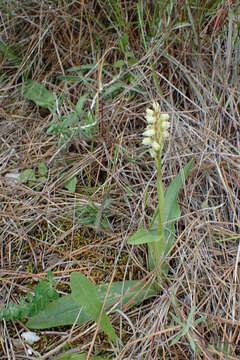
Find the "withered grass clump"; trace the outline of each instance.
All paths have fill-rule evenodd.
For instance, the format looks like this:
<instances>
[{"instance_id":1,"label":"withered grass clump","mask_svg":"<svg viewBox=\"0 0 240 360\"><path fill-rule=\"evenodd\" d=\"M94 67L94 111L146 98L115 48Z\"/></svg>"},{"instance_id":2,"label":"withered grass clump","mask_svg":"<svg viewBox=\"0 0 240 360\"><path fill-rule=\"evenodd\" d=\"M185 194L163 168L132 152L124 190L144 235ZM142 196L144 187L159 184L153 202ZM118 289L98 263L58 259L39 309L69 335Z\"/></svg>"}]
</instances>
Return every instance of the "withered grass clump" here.
<instances>
[{"instance_id":1,"label":"withered grass clump","mask_svg":"<svg viewBox=\"0 0 240 360\"><path fill-rule=\"evenodd\" d=\"M182 215L177 224L177 237L169 259L170 271L165 285L157 297L131 310L126 307L110 319L122 342L114 359L238 359L240 355L239 320L239 258L240 152L239 135L240 129L239 10L236 4L223 1L207 2L183 1L173 6L170 0L160 5L156 2L131 2L107 0L87 1L13 1L3 0L0 5L1 16L0 33L0 193L1 264L0 300L3 307L11 301L17 303L21 295L30 291L29 281L44 277L51 268L61 294L69 288L69 278L72 271L80 270L96 283L107 278L116 270L117 280L139 279L149 275L146 270L147 254L145 247L130 248L125 241L141 225L148 226L157 202L155 165L142 143L142 134L146 126L145 112L154 99L158 102L162 111L171 115L168 141L163 156L163 182L166 186L190 158L194 158L194 167L179 199ZM48 110L29 101L23 95L24 84L29 79L35 80L46 86L58 100L58 109L62 117L70 113L82 95L87 95L86 106L98 121L90 135L81 132L69 138L64 147L59 146L59 136L46 133L54 118ZM34 356L49 359L64 351L66 345L88 352L95 327L88 323L80 327L52 329L38 333L43 340L33 351ZM26 347L20 342L23 323L1 323L0 359L28 359ZM46 163L48 173L41 188L19 183L16 178L27 168L36 170L40 162ZM174 320L173 314L185 324L193 307L195 319L205 316L205 321L190 328L189 332L198 348L194 354L188 336L182 336L174 346L171 342L182 329ZM110 345L106 342L101 343L101 333L96 340L92 354L109 354ZM77 181L75 194L66 190L63 183L76 175ZM61 118L56 118L57 126L62 127Z\"/></svg>"}]
</instances>

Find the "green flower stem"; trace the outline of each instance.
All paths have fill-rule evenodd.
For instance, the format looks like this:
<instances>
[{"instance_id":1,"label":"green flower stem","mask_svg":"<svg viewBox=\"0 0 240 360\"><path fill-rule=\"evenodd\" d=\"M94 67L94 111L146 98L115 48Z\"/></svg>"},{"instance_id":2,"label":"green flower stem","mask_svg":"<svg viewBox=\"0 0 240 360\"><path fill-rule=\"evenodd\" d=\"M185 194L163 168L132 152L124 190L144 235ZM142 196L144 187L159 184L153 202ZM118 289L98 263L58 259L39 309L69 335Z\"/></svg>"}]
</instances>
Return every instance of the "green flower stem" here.
<instances>
[{"instance_id":1,"label":"green flower stem","mask_svg":"<svg viewBox=\"0 0 240 360\"><path fill-rule=\"evenodd\" d=\"M164 203L164 192L162 180L162 175L161 170L162 172L161 161L161 152L156 159L157 171L157 183L158 201L159 211L158 230L159 238L160 238L158 242L154 242L150 244L150 250L156 267L157 273L160 283L162 283L162 277L163 271L161 261L161 259L164 253L165 249L165 243L163 229L163 225Z\"/></svg>"},{"instance_id":2,"label":"green flower stem","mask_svg":"<svg viewBox=\"0 0 240 360\"><path fill-rule=\"evenodd\" d=\"M162 173L161 158L161 154L157 160L157 186L158 198L159 212L158 231L160 237L162 236L163 232L163 223L164 205L164 193L162 179Z\"/></svg>"}]
</instances>

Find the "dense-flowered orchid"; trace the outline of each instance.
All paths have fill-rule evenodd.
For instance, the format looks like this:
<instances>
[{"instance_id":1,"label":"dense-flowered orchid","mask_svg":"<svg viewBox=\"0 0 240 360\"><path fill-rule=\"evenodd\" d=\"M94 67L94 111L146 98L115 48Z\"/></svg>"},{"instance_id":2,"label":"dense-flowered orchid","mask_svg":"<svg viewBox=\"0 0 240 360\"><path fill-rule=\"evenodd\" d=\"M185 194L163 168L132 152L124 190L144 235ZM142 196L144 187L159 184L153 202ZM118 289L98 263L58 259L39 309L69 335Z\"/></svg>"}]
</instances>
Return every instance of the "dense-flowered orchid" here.
<instances>
[{"instance_id":1,"label":"dense-flowered orchid","mask_svg":"<svg viewBox=\"0 0 240 360\"><path fill-rule=\"evenodd\" d=\"M151 156L153 156L156 160L160 158L164 142L164 140L168 137L169 133L168 134L168 129L170 125L169 121L169 115L166 113L161 113L159 104L157 102L153 102L153 109L147 108L146 113L146 119L148 124L143 134L144 138L142 142L145 145L150 146L150 150Z\"/></svg>"}]
</instances>

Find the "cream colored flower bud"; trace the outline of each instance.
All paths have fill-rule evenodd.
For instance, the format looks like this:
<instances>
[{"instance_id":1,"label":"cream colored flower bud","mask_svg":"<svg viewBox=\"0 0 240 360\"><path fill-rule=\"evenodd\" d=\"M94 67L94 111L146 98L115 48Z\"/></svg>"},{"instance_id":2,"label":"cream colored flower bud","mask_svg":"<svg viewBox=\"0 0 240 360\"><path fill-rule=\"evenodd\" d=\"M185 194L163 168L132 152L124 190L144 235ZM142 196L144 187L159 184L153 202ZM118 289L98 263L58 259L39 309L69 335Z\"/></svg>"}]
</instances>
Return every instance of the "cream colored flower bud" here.
<instances>
[{"instance_id":1,"label":"cream colored flower bud","mask_svg":"<svg viewBox=\"0 0 240 360\"><path fill-rule=\"evenodd\" d=\"M146 110L146 119L148 124L143 134L144 138L142 142L145 145L151 146L149 150L152 157L156 159L156 161L161 158L162 149L163 149L164 140L169 136L168 132L168 128L170 127L169 119L169 115L166 113L161 114L160 110L160 106L157 102L153 102L153 110L148 108Z\"/></svg>"},{"instance_id":2,"label":"cream colored flower bud","mask_svg":"<svg viewBox=\"0 0 240 360\"><path fill-rule=\"evenodd\" d=\"M155 112L160 112L160 106L157 102L153 102L153 108Z\"/></svg>"},{"instance_id":3,"label":"cream colored flower bud","mask_svg":"<svg viewBox=\"0 0 240 360\"><path fill-rule=\"evenodd\" d=\"M164 120L165 121L162 121L161 125L163 129L168 129L170 127L170 123L169 122Z\"/></svg>"},{"instance_id":4,"label":"cream colored flower bud","mask_svg":"<svg viewBox=\"0 0 240 360\"><path fill-rule=\"evenodd\" d=\"M165 139L169 137L169 135L168 131L166 131L164 130L162 134L163 138Z\"/></svg>"},{"instance_id":5,"label":"cream colored flower bud","mask_svg":"<svg viewBox=\"0 0 240 360\"><path fill-rule=\"evenodd\" d=\"M154 111L148 108L146 110L147 115L152 116L154 115Z\"/></svg>"},{"instance_id":6,"label":"cream colored flower bud","mask_svg":"<svg viewBox=\"0 0 240 360\"><path fill-rule=\"evenodd\" d=\"M152 124L156 122L156 118L152 115L148 114L146 114L146 119L149 124Z\"/></svg>"},{"instance_id":7,"label":"cream colored flower bud","mask_svg":"<svg viewBox=\"0 0 240 360\"><path fill-rule=\"evenodd\" d=\"M160 144L158 142L154 141L152 143L152 148L156 151L160 150Z\"/></svg>"},{"instance_id":8,"label":"cream colored flower bud","mask_svg":"<svg viewBox=\"0 0 240 360\"><path fill-rule=\"evenodd\" d=\"M152 136L156 133L155 132L153 128L148 128L150 129L146 128L148 129L143 132L143 136Z\"/></svg>"},{"instance_id":9,"label":"cream colored flower bud","mask_svg":"<svg viewBox=\"0 0 240 360\"><path fill-rule=\"evenodd\" d=\"M152 145L152 141L153 142L151 138L147 137L143 139L142 142L143 145Z\"/></svg>"},{"instance_id":10,"label":"cream colored flower bud","mask_svg":"<svg viewBox=\"0 0 240 360\"><path fill-rule=\"evenodd\" d=\"M149 150L149 151L152 158L156 158L157 157L157 153L152 149Z\"/></svg>"},{"instance_id":11,"label":"cream colored flower bud","mask_svg":"<svg viewBox=\"0 0 240 360\"><path fill-rule=\"evenodd\" d=\"M169 114L165 113L162 113L161 116L161 120L165 121L169 120L170 116L169 118Z\"/></svg>"}]
</instances>

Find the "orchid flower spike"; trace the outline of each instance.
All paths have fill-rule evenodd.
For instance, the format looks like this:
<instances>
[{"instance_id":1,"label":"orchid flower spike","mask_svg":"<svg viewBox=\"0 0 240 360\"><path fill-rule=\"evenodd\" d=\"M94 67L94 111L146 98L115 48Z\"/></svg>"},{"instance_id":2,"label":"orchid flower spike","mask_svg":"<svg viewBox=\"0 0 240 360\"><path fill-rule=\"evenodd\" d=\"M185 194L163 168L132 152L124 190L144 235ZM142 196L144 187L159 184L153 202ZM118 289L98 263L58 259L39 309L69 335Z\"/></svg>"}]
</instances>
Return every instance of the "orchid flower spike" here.
<instances>
[{"instance_id":1,"label":"orchid flower spike","mask_svg":"<svg viewBox=\"0 0 240 360\"><path fill-rule=\"evenodd\" d=\"M152 109L148 108L146 110L146 119L148 124L143 134L144 138L142 142L145 146L146 145L150 146L150 152L151 156L158 160L161 156L162 148L163 148L164 140L169 136L168 129L170 126L169 119L169 115L166 113L161 113L159 104L157 102L153 102Z\"/></svg>"}]
</instances>

